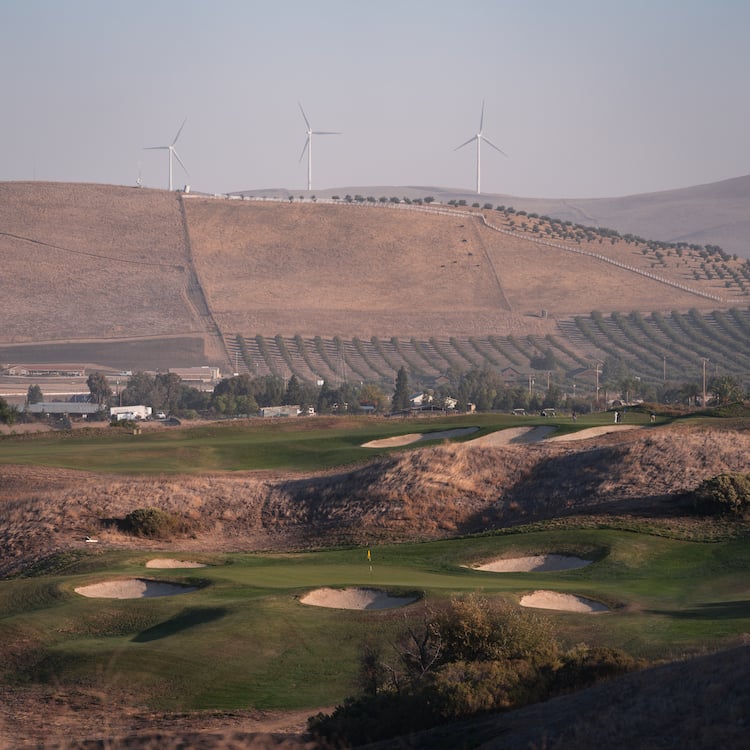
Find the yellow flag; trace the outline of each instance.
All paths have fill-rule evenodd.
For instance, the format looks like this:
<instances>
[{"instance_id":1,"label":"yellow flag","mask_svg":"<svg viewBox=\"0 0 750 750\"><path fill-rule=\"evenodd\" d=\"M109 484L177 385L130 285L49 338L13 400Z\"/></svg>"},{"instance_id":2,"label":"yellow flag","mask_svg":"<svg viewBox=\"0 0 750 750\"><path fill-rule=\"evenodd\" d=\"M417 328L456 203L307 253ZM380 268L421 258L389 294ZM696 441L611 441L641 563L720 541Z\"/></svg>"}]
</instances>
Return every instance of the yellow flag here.
<instances>
[{"instance_id":1,"label":"yellow flag","mask_svg":"<svg viewBox=\"0 0 750 750\"><path fill-rule=\"evenodd\" d=\"M368 561L371 561L371 553L369 548L367 551L367 557Z\"/></svg>"}]
</instances>

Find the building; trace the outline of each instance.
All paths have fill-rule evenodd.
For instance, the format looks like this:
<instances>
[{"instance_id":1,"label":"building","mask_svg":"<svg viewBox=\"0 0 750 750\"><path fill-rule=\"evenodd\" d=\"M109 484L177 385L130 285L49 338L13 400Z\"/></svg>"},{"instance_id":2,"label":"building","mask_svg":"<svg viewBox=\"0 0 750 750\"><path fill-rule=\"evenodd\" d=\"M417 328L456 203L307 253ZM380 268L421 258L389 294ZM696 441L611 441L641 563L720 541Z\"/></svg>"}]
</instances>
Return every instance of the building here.
<instances>
[{"instance_id":1,"label":"building","mask_svg":"<svg viewBox=\"0 0 750 750\"><path fill-rule=\"evenodd\" d=\"M177 368L170 368L167 372L178 375L184 384L202 390L213 390L213 388L221 379L220 368L211 366L195 366L197 367Z\"/></svg>"},{"instance_id":2,"label":"building","mask_svg":"<svg viewBox=\"0 0 750 750\"><path fill-rule=\"evenodd\" d=\"M95 414L100 411L99 405L95 403L85 402L37 402L39 403L29 404L25 407L25 411L30 414L79 416L85 418L89 415Z\"/></svg>"}]
</instances>

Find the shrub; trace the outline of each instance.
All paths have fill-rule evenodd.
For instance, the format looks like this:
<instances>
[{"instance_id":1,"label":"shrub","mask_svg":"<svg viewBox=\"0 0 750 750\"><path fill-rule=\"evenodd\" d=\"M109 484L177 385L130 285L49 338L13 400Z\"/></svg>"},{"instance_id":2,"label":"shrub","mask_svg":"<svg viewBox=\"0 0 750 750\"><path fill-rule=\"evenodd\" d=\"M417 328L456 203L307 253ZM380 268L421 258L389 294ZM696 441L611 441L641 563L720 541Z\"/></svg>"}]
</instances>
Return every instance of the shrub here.
<instances>
[{"instance_id":1,"label":"shrub","mask_svg":"<svg viewBox=\"0 0 750 750\"><path fill-rule=\"evenodd\" d=\"M603 646L591 647L581 644L564 655L561 666L556 670L550 687L553 694L583 689L598 682L616 677L643 667L644 664L620 649Z\"/></svg>"},{"instance_id":2,"label":"shrub","mask_svg":"<svg viewBox=\"0 0 750 750\"><path fill-rule=\"evenodd\" d=\"M444 662L464 661L487 661L503 659L526 659L543 662L554 656L558 648L550 622L544 618L517 607L506 604L494 604L483 597L472 594L463 598L452 599L449 609L438 619L437 625L443 647L442 657Z\"/></svg>"},{"instance_id":3,"label":"shrub","mask_svg":"<svg viewBox=\"0 0 750 750\"><path fill-rule=\"evenodd\" d=\"M150 507L137 509L125 516L121 525L123 530L136 536L163 539L170 539L176 535L188 533L190 529L190 523L185 519L161 509Z\"/></svg>"},{"instance_id":4,"label":"shrub","mask_svg":"<svg viewBox=\"0 0 750 750\"><path fill-rule=\"evenodd\" d=\"M703 481L695 491L695 503L698 509L706 513L723 515L727 514L745 518L750 516L750 475L738 473L724 473Z\"/></svg>"}]
</instances>

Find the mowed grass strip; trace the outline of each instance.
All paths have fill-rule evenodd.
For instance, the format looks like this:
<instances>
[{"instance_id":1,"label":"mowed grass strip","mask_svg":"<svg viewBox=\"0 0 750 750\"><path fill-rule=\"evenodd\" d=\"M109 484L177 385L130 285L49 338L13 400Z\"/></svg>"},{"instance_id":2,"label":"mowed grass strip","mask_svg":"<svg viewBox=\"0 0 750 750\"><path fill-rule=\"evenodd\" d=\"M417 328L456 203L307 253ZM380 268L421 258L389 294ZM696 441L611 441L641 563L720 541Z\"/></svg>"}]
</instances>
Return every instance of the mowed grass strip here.
<instances>
[{"instance_id":1,"label":"mowed grass strip","mask_svg":"<svg viewBox=\"0 0 750 750\"><path fill-rule=\"evenodd\" d=\"M148 429L137 435L115 428L43 434L34 437L8 436L1 440L0 463L53 466L102 472L143 474L278 469L306 471L331 468L359 462L397 450L412 450L429 444L429 433L437 433L440 441L445 439L441 432L476 426L478 431L449 439L461 442L510 427L544 425L554 427L557 435L611 423L610 414L593 414L573 422L570 418L516 417L500 414L465 414L428 418L384 419L367 417L309 418L268 422L259 419L203 424L176 429ZM411 433L424 433L423 441L396 448L362 448L365 442ZM628 415L627 424L646 424L647 416L633 412Z\"/></svg>"},{"instance_id":2,"label":"mowed grass strip","mask_svg":"<svg viewBox=\"0 0 750 750\"><path fill-rule=\"evenodd\" d=\"M332 705L351 693L362 643L381 643L386 653L407 622L420 623L425 607L438 607L450 597L474 591L516 603L522 594L541 589L589 597L609 605L612 611L598 615L546 611L564 645L584 642L621 647L638 656L660 659L734 643L750 629L747 578L750 556L746 539L714 543L691 542L616 530L558 529L520 534L502 534L437 542L370 547L371 561L365 548L294 554L213 556L215 565L195 571L145 569L150 553L105 553L96 559L97 569L92 570L90 559L82 560L80 574L0 581L0 660L3 680L94 686L102 690L126 687L146 705L177 710L201 708L287 708ZM402 609L369 611L325 609L302 604L298 598L310 589L325 587L374 587L399 595L414 593L423 598ZM73 593L76 586L135 575L201 585L195 593L161 598L125 600L89 599ZM562 572L528 573L490 573L465 567L488 559L557 552L592 559L590 566ZM177 559L190 559L190 553L172 553Z\"/></svg>"}]
</instances>

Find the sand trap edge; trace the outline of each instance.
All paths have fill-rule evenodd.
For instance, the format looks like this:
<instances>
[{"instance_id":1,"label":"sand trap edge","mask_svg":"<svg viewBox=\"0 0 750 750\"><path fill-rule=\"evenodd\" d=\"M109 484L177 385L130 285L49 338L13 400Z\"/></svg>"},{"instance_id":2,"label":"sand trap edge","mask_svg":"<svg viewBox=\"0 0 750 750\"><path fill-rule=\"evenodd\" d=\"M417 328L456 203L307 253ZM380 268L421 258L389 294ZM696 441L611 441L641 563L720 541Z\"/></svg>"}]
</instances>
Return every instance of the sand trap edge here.
<instances>
[{"instance_id":1,"label":"sand trap edge","mask_svg":"<svg viewBox=\"0 0 750 750\"><path fill-rule=\"evenodd\" d=\"M485 563L467 566L473 569L488 572L558 572L577 569L590 565L593 561L570 555L552 554L519 556L511 558L498 558Z\"/></svg>"},{"instance_id":2,"label":"sand trap edge","mask_svg":"<svg viewBox=\"0 0 750 750\"><path fill-rule=\"evenodd\" d=\"M141 578L128 578L126 579L116 579L77 587L74 589L75 593L88 598L124 599L151 598L180 595L195 592L199 587L178 583Z\"/></svg>"},{"instance_id":3,"label":"sand trap edge","mask_svg":"<svg viewBox=\"0 0 750 750\"><path fill-rule=\"evenodd\" d=\"M183 560L179 560L171 558L155 558L146 562L145 567L148 568L157 569L204 568L209 566L207 564L194 561Z\"/></svg>"},{"instance_id":4,"label":"sand trap edge","mask_svg":"<svg viewBox=\"0 0 750 750\"><path fill-rule=\"evenodd\" d=\"M419 600L418 596L395 597L380 589L364 587L354 587L339 589L324 587L310 591L299 598L300 603L310 606L314 606L326 608L354 610L374 610L393 609L407 606Z\"/></svg>"},{"instance_id":5,"label":"sand trap edge","mask_svg":"<svg viewBox=\"0 0 750 750\"><path fill-rule=\"evenodd\" d=\"M537 590L530 594L522 596L519 601L520 606L530 608L591 614L599 614L610 611L610 608L600 602L577 595L545 590Z\"/></svg>"}]
</instances>

